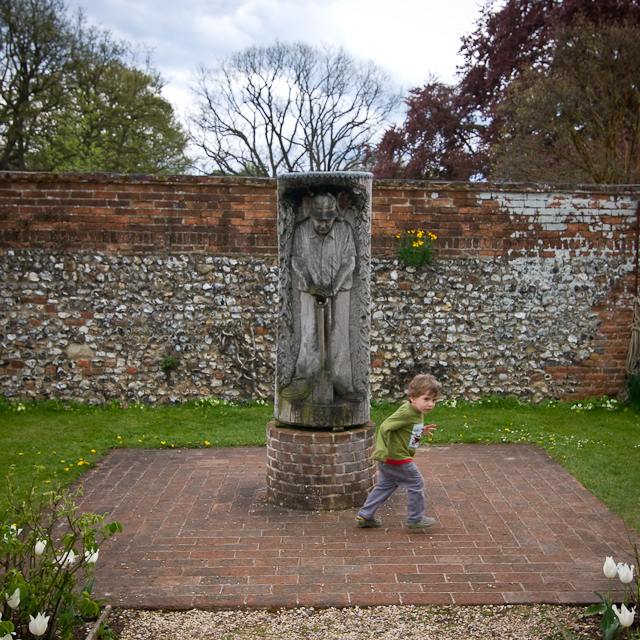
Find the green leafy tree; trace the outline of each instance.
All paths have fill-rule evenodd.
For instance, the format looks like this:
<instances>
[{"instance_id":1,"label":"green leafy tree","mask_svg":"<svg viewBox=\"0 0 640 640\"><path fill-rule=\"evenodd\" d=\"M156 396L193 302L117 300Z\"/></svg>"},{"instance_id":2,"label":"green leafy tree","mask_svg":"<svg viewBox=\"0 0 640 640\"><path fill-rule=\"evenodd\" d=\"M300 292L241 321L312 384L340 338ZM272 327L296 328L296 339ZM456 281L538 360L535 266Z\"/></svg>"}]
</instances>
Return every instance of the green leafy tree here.
<instances>
[{"instance_id":1,"label":"green leafy tree","mask_svg":"<svg viewBox=\"0 0 640 640\"><path fill-rule=\"evenodd\" d=\"M33 142L41 131L43 116L59 112L64 95L64 78L68 71L73 38L65 13L65 6L62 0L0 0L0 169L27 169L26 156Z\"/></svg>"},{"instance_id":2,"label":"green leafy tree","mask_svg":"<svg viewBox=\"0 0 640 640\"><path fill-rule=\"evenodd\" d=\"M74 24L67 18L65 5L59 0L0 0L8 5L21 4L22 21L4 22L4 31L15 40L25 39L31 43L29 51L49 50L58 42L59 59L49 55L47 67L33 65L31 91L14 90L15 95L29 94L32 98L19 109L9 107L20 100L8 91L3 94L4 116L1 139L4 149L1 168L26 170L99 171L158 173L178 173L186 171L191 164L185 154L188 136L176 119L171 104L161 96L162 81L147 57L141 66L127 44L114 42L107 31L86 28L80 14ZM27 54L13 47L4 49L4 64L11 69L23 69ZM24 16L41 17L37 23ZM33 26L28 31L24 24ZM19 84L17 80L7 87Z\"/></svg>"}]
</instances>

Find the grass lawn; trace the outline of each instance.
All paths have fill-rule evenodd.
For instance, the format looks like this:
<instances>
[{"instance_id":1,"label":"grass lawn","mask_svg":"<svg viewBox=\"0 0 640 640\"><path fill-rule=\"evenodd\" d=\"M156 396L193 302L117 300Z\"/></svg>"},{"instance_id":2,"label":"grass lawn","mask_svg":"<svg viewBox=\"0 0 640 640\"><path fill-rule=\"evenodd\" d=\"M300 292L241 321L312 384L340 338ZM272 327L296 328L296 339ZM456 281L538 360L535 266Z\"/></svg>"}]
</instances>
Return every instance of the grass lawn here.
<instances>
[{"instance_id":1,"label":"grass lawn","mask_svg":"<svg viewBox=\"0 0 640 640\"><path fill-rule=\"evenodd\" d=\"M46 487L47 481L58 480L64 485L69 485L111 448L154 448L265 445L265 425L273 416L273 405L254 403L238 406L212 401L202 401L178 406L145 407L138 404L125 409L118 406L93 407L55 402L21 405L0 402L0 444L5 470L14 465L14 483L20 492L27 492L35 465L42 467L40 486ZM434 444L463 442L486 446L492 443L536 443L636 531L640 532L640 413L622 408L607 408L609 401L571 406L553 402L535 406L511 400L486 399L476 403L439 403L428 419L439 427L432 438L424 438ZM379 424L397 408L392 404L380 404L372 407L372 420ZM5 493L6 481L3 473L0 482L0 497Z\"/></svg>"}]
</instances>

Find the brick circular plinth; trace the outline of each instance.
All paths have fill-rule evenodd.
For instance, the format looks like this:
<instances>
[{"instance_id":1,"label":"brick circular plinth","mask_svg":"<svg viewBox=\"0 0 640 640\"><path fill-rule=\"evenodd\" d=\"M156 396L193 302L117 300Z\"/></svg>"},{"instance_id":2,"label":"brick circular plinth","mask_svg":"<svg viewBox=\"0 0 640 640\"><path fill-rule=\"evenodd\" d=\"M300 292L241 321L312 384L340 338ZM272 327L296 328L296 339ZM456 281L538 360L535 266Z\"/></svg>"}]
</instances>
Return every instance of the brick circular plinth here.
<instances>
[{"instance_id":1,"label":"brick circular plinth","mask_svg":"<svg viewBox=\"0 0 640 640\"><path fill-rule=\"evenodd\" d=\"M289 508L323 511L356 508L363 504L368 494L375 484L376 466L370 457L375 443L375 424L370 422L361 427L351 428L343 432L311 431L284 426L273 421L267 425L267 502Z\"/></svg>"}]
</instances>

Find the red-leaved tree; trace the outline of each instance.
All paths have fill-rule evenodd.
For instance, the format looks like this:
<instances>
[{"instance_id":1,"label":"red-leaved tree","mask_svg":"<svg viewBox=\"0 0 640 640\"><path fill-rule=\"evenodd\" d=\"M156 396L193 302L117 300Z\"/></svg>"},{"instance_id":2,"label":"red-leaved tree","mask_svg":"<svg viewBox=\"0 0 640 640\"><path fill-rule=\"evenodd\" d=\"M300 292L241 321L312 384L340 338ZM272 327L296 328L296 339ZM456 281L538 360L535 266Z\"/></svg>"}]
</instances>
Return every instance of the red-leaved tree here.
<instances>
[{"instance_id":1,"label":"red-leaved tree","mask_svg":"<svg viewBox=\"0 0 640 640\"><path fill-rule=\"evenodd\" d=\"M508 0L500 9L496 9L496 0L489 0L482 9L474 31L463 38L463 42L460 52L464 59L459 86L460 97L470 110L476 110L486 125L483 130L483 140L490 146L499 140L503 122L500 112L500 106L506 98L510 87L524 72L551 64L555 50L555 43L558 33L579 25L590 24L594 31L611 24L640 26L640 0Z\"/></svg>"},{"instance_id":2,"label":"red-leaved tree","mask_svg":"<svg viewBox=\"0 0 640 640\"><path fill-rule=\"evenodd\" d=\"M434 81L419 89L413 89L405 100L407 111L405 122L401 127L394 127L387 131L379 144L368 152L367 163L377 178L467 180L482 173L485 155L479 144L481 126L476 122L470 109L461 101L457 88Z\"/></svg>"}]
</instances>

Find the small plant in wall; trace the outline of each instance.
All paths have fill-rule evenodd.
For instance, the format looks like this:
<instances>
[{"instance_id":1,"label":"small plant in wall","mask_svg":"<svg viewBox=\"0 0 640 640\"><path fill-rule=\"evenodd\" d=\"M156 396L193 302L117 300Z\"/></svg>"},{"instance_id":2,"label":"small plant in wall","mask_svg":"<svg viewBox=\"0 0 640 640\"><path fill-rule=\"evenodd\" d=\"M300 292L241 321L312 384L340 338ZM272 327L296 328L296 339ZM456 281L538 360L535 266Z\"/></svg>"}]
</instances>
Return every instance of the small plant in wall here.
<instances>
[{"instance_id":1,"label":"small plant in wall","mask_svg":"<svg viewBox=\"0 0 640 640\"><path fill-rule=\"evenodd\" d=\"M173 356L168 356L163 359L160 364L161 369L165 372L165 374L169 375L171 371L177 368L180 362L179 359Z\"/></svg>"},{"instance_id":2,"label":"small plant in wall","mask_svg":"<svg viewBox=\"0 0 640 640\"><path fill-rule=\"evenodd\" d=\"M419 269L433 260L434 242L437 238L433 233L422 230L416 230L414 229L395 235L398 240L397 251L398 258L406 266L410 266Z\"/></svg>"}]
</instances>

